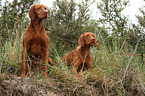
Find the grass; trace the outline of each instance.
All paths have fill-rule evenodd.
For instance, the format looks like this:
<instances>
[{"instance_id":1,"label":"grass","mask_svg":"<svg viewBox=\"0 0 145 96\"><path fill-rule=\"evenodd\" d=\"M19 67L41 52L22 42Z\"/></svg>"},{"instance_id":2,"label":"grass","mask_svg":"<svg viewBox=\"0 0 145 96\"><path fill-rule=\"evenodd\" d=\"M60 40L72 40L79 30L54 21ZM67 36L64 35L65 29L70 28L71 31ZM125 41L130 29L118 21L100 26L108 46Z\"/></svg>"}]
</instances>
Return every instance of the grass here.
<instances>
[{"instance_id":1,"label":"grass","mask_svg":"<svg viewBox=\"0 0 145 96\"><path fill-rule=\"evenodd\" d=\"M81 77L83 77L85 81L81 81L77 79L74 75L72 71L72 67L68 67L65 63L61 61L61 59L64 54L60 54L59 50L56 49L56 45L51 40L51 36L50 39L50 46L49 48L50 52L50 56L53 60L55 62L54 66L47 65L48 69L49 77L46 79L43 78L43 74L40 74L36 72L31 72L33 73L27 75L27 77L23 78L20 77L21 69L21 64L22 38L17 35L16 34L16 39L12 41L8 42L6 42L2 47L1 45L0 54L0 73L1 71L0 78L0 93L3 95L22 95L26 96L31 95L55 95L53 96L61 95L78 96L76 95L83 96L98 96L96 95L103 96L108 96L112 95L116 96L117 95L122 96L126 95L133 96L143 96L145 93L145 73L145 65L141 66L140 57L140 56L127 55L130 53L128 52L135 54L138 45L137 44L135 49L134 49L129 46L125 40L121 44L118 37L112 40L112 45L106 45L107 41L100 36L98 36L98 40L99 44L97 48L92 47L90 52L93 60L93 70L89 71L84 71L80 73ZM60 65L57 64L57 62L60 62Z\"/></svg>"}]
</instances>

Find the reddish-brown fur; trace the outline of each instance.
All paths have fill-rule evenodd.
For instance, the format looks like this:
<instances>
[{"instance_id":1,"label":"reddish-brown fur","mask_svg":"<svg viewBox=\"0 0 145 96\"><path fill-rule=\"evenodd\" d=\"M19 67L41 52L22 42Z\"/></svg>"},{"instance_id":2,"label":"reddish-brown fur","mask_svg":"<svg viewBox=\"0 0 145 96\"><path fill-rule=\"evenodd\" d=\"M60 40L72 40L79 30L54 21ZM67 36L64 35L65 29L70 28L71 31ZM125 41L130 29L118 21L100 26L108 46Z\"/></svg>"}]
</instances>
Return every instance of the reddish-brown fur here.
<instances>
[{"instance_id":1,"label":"reddish-brown fur","mask_svg":"<svg viewBox=\"0 0 145 96\"><path fill-rule=\"evenodd\" d=\"M90 55L90 47L93 46L97 47L97 43L95 37L95 35L94 34L90 32L86 32L86 33L81 34L81 36L80 36L78 41L79 45L74 49L63 57L62 59L64 62L65 60L68 66L73 65L73 71L76 77L77 77L82 80L82 79L79 75L77 70L80 66L82 70L83 68L92 69L93 67L93 63L92 59Z\"/></svg>"},{"instance_id":2,"label":"reddish-brown fur","mask_svg":"<svg viewBox=\"0 0 145 96\"><path fill-rule=\"evenodd\" d=\"M38 68L38 69L40 68L44 70L45 70L45 77L48 77L47 66L43 66L43 64L47 64L48 62L48 61L52 64L53 64L52 60L49 57L49 53L48 49L49 45L49 39L45 30L43 26L42 21L43 19L47 19L48 15L48 11L47 11L45 6L41 4L36 4L31 7L29 12L29 16L31 20L31 22L26 31L24 34L23 39L23 44L22 59L23 61L21 65L22 66L21 77L25 77L26 71L26 65L27 55L29 56L32 61L32 63L31 68L34 69Z\"/></svg>"}]
</instances>

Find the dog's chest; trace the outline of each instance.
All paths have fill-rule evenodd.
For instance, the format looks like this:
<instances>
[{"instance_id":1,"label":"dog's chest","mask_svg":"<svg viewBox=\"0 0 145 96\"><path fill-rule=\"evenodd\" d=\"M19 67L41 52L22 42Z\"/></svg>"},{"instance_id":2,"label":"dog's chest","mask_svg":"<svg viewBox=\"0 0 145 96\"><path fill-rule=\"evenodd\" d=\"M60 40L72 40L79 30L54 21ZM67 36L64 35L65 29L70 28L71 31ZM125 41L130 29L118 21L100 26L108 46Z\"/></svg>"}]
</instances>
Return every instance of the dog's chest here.
<instances>
[{"instance_id":1,"label":"dog's chest","mask_svg":"<svg viewBox=\"0 0 145 96\"><path fill-rule=\"evenodd\" d=\"M47 48L48 45L47 44L46 40L43 35L39 36L40 35L35 35L29 40L28 44L30 45L29 51L31 52L29 53L35 54L39 54L46 48Z\"/></svg>"},{"instance_id":2,"label":"dog's chest","mask_svg":"<svg viewBox=\"0 0 145 96\"><path fill-rule=\"evenodd\" d=\"M90 55L89 52L89 50L86 50L82 49L80 45L76 48L76 53L78 53L74 55L79 56L79 59L83 60L81 61L86 61L87 57L88 59Z\"/></svg>"}]
</instances>

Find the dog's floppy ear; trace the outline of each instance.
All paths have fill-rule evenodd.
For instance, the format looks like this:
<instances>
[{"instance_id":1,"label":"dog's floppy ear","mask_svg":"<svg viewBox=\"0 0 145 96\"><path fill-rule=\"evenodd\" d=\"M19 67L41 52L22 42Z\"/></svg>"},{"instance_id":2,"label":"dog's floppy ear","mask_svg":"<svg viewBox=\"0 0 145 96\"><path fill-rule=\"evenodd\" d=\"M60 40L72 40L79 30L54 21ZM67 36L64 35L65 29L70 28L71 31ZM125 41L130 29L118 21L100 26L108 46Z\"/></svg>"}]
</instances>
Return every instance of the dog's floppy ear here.
<instances>
[{"instance_id":1,"label":"dog's floppy ear","mask_svg":"<svg viewBox=\"0 0 145 96\"><path fill-rule=\"evenodd\" d=\"M85 46L84 35L82 33L78 40L79 46L80 44L83 48Z\"/></svg>"},{"instance_id":2,"label":"dog's floppy ear","mask_svg":"<svg viewBox=\"0 0 145 96\"><path fill-rule=\"evenodd\" d=\"M35 18L35 11L34 13L35 9L34 11L34 6L32 6L29 12L29 16L31 19L32 20L36 19Z\"/></svg>"}]
</instances>

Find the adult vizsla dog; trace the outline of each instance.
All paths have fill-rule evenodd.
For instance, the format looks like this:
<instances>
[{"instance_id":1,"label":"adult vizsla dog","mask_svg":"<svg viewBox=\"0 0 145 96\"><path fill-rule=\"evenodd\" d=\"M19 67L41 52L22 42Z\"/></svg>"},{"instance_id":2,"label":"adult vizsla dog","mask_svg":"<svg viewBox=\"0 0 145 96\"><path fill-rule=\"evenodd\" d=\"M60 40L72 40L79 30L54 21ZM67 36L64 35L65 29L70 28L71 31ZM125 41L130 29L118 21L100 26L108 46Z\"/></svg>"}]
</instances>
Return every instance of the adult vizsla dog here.
<instances>
[{"instance_id":1,"label":"adult vizsla dog","mask_svg":"<svg viewBox=\"0 0 145 96\"><path fill-rule=\"evenodd\" d=\"M83 79L79 76L78 71L78 70L81 66L81 69L87 68L88 69L92 69L93 67L93 63L90 53L90 47L93 46L97 47L97 43L95 37L95 35L94 34L90 32L88 32L81 34L81 35L78 40L79 45L74 49L63 57L62 60L66 62L67 64L67 65L71 66L69 65L73 65L73 71L76 77L77 77L82 80Z\"/></svg>"},{"instance_id":2,"label":"adult vizsla dog","mask_svg":"<svg viewBox=\"0 0 145 96\"><path fill-rule=\"evenodd\" d=\"M26 62L28 58L29 57L31 60L32 61L31 66L32 69L41 69L45 71L45 73L44 77L48 77L47 66L45 66L43 65L48 63L48 60L51 64L53 63L51 59L49 57L49 53L48 49L49 45L49 39L45 30L43 26L42 21L44 19L46 20L48 16L48 11L47 11L45 6L41 4L36 4L31 7L29 12L29 16L31 20L31 22L26 31L24 34L23 39L23 44L22 59L23 61L21 65L22 69L21 73L21 77L25 77L26 71ZM28 57L27 56L28 54Z\"/></svg>"}]
</instances>

